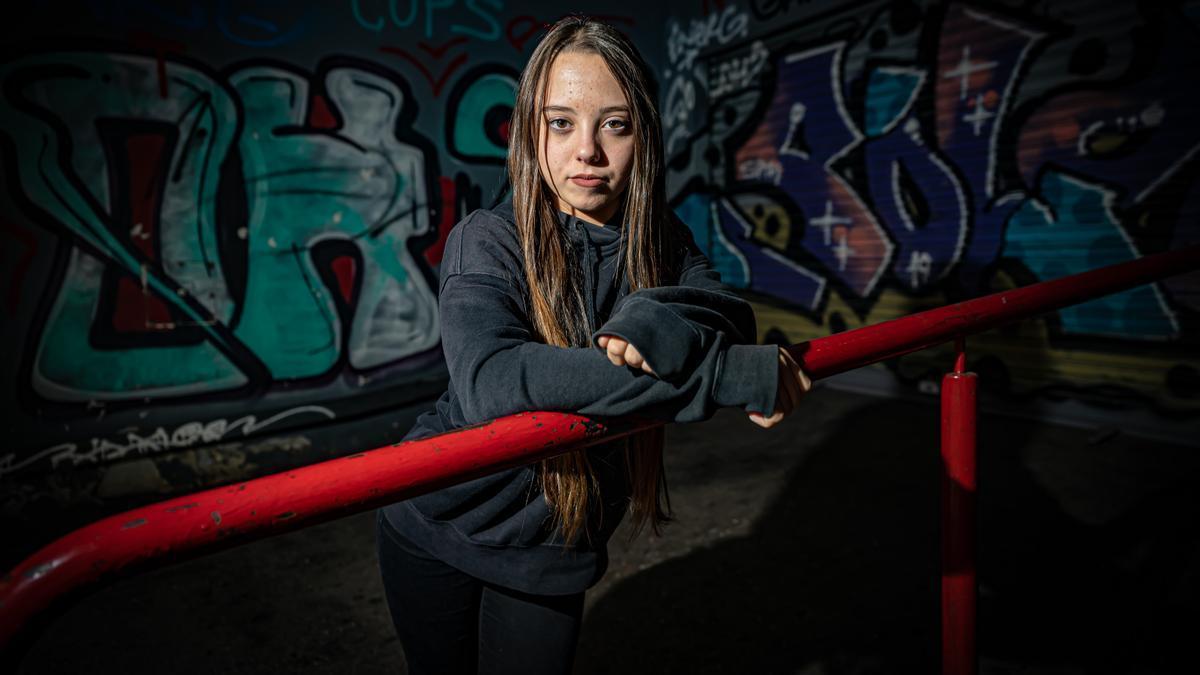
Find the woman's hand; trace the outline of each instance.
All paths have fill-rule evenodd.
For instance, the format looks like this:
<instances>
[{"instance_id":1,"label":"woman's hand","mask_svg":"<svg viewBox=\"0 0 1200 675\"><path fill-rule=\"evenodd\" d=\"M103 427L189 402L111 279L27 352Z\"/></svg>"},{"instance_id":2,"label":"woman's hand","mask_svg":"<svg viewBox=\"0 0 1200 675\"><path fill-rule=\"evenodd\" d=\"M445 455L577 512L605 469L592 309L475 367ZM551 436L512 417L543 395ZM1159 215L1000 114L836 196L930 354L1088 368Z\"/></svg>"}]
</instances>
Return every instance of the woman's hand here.
<instances>
[{"instance_id":1,"label":"woman's hand","mask_svg":"<svg viewBox=\"0 0 1200 675\"><path fill-rule=\"evenodd\" d=\"M633 345L618 337L609 335L601 335L597 341L600 347L605 349L608 359L616 366L627 366L641 370L651 375L655 374L638 350Z\"/></svg>"},{"instance_id":2,"label":"woman's hand","mask_svg":"<svg viewBox=\"0 0 1200 675\"><path fill-rule=\"evenodd\" d=\"M768 429L778 423L794 409L801 399L811 388L811 381L791 355L784 349L780 347L779 354L778 386L774 412L771 416L766 417L759 413L748 413L751 422Z\"/></svg>"}]
</instances>

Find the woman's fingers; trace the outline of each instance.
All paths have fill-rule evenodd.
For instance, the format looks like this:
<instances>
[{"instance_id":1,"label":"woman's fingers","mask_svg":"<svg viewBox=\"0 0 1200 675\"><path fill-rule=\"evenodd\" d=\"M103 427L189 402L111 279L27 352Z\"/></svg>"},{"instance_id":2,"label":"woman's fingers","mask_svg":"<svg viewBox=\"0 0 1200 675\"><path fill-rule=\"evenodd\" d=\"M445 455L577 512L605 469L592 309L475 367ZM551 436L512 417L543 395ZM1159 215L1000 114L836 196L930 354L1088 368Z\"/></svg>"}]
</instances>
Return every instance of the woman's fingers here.
<instances>
[{"instance_id":1,"label":"woman's fingers","mask_svg":"<svg viewBox=\"0 0 1200 675\"><path fill-rule=\"evenodd\" d=\"M614 337L610 337L607 342L606 350L608 358L614 365L621 366L625 366L625 354L628 343L620 338Z\"/></svg>"},{"instance_id":2,"label":"woman's fingers","mask_svg":"<svg viewBox=\"0 0 1200 675\"><path fill-rule=\"evenodd\" d=\"M638 370L642 367L644 361L641 355L633 345L628 345L625 350L624 355L624 360L627 365Z\"/></svg>"},{"instance_id":3,"label":"woman's fingers","mask_svg":"<svg viewBox=\"0 0 1200 675\"><path fill-rule=\"evenodd\" d=\"M627 365L636 369L640 369L649 374L654 374L654 372L634 345L630 344L626 348L624 358Z\"/></svg>"},{"instance_id":4,"label":"woman's fingers","mask_svg":"<svg viewBox=\"0 0 1200 675\"><path fill-rule=\"evenodd\" d=\"M749 413L749 417L752 422L764 428L772 427L793 411L800 402L806 392L811 389L811 381L788 351L781 348L779 354L779 361L777 390L775 408L771 416L765 416L759 413Z\"/></svg>"},{"instance_id":5,"label":"woman's fingers","mask_svg":"<svg viewBox=\"0 0 1200 675\"><path fill-rule=\"evenodd\" d=\"M780 353L781 363L784 367L780 374L788 383L793 405L798 405L802 398L812 387L810 379L790 353L781 348Z\"/></svg>"},{"instance_id":6,"label":"woman's fingers","mask_svg":"<svg viewBox=\"0 0 1200 675\"><path fill-rule=\"evenodd\" d=\"M785 359L789 365L794 379L798 384L801 394L808 392L812 387L811 379L803 370L798 363L789 352L781 348L781 357Z\"/></svg>"},{"instance_id":7,"label":"woman's fingers","mask_svg":"<svg viewBox=\"0 0 1200 675\"><path fill-rule=\"evenodd\" d=\"M649 374L654 374L654 372L637 349L625 340L615 336L603 335L597 339L597 343L605 350L607 358L616 366L627 366L644 371Z\"/></svg>"},{"instance_id":8,"label":"woman's fingers","mask_svg":"<svg viewBox=\"0 0 1200 675\"><path fill-rule=\"evenodd\" d=\"M802 393L806 393L812 389L812 382L808 375L797 365L796 367L797 381L801 388Z\"/></svg>"},{"instance_id":9,"label":"woman's fingers","mask_svg":"<svg viewBox=\"0 0 1200 675\"><path fill-rule=\"evenodd\" d=\"M749 413L748 415L750 420L754 423L764 428L770 428L779 422L784 418L784 414L777 411L770 416L766 417L759 413Z\"/></svg>"},{"instance_id":10,"label":"woman's fingers","mask_svg":"<svg viewBox=\"0 0 1200 675\"><path fill-rule=\"evenodd\" d=\"M798 400L798 385L794 381L790 367L785 357L785 353L781 349L778 356L777 381L777 389L775 407L775 412L781 413L785 416L791 412Z\"/></svg>"}]
</instances>

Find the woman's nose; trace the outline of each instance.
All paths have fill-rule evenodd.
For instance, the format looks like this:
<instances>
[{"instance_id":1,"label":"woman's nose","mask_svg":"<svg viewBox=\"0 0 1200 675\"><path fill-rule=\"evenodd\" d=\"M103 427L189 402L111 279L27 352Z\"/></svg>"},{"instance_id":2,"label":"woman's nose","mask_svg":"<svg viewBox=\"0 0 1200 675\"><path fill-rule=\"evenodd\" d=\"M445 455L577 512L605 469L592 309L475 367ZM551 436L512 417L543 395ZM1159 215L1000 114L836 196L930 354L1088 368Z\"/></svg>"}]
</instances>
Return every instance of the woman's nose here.
<instances>
[{"instance_id":1,"label":"woman's nose","mask_svg":"<svg viewBox=\"0 0 1200 675\"><path fill-rule=\"evenodd\" d=\"M599 150L599 146L594 136L587 134L582 134L579 146L577 149L577 158L585 162L591 162L598 158Z\"/></svg>"}]
</instances>

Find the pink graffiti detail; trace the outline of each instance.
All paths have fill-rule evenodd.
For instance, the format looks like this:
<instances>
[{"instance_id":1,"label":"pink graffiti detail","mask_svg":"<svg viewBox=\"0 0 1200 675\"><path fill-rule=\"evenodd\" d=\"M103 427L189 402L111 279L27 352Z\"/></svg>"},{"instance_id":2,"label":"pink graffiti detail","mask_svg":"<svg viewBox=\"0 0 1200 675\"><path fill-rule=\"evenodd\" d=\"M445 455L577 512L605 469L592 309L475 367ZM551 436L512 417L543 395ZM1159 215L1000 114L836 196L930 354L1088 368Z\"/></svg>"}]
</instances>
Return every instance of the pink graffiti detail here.
<instances>
[{"instance_id":1,"label":"pink graffiti detail","mask_svg":"<svg viewBox=\"0 0 1200 675\"><path fill-rule=\"evenodd\" d=\"M523 51L525 45L540 29L545 27L544 23L529 15L520 15L510 20L505 29L506 37L515 50L519 52Z\"/></svg>"},{"instance_id":2,"label":"pink graffiti detail","mask_svg":"<svg viewBox=\"0 0 1200 675\"><path fill-rule=\"evenodd\" d=\"M132 135L125 139L123 148L128 167L127 185L118 186L127 192L129 221L119 225L129 230L132 248L140 253L149 265L156 265L158 256L157 236L160 211L159 198L164 180L168 147L165 135L151 132ZM119 333L138 333L155 332L171 324L171 312L165 302L130 275L122 274L117 285L113 314L111 318L113 330Z\"/></svg>"},{"instance_id":3,"label":"pink graffiti detail","mask_svg":"<svg viewBox=\"0 0 1200 675\"><path fill-rule=\"evenodd\" d=\"M330 265L337 282L338 290L348 307L353 305L353 292L356 273L356 264L353 256L343 255L335 258Z\"/></svg>"},{"instance_id":4,"label":"pink graffiti detail","mask_svg":"<svg viewBox=\"0 0 1200 675\"><path fill-rule=\"evenodd\" d=\"M430 69L417 58L406 50L399 47L384 46L380 48L379 52L395 55L411 63L425 78L429 82L434 97L439 97L442 89L452 74L468 60L468 54L464 52L453 59L442 68L436 76Z\"/></svg>"},{"instance_id":5,"label":"pink graffiti detail","mask_svg":"<svg viewBox=\"0 0 1200 675\"><path fill-rule=\"evenodd\" d=\"M451 229L455 224L457 217L455 210L456 194L455 182L450 178L445 176L439 176L439 183L441 198L440 218L438 225L438 240L424 252L425 257L429 264L435 266L439 264L443 256L445 245Z\"/></svg>"},{"instance_id":6,"label":"pink graffiti detail","mask_svg":"<svg viewBox=\"0 0 1200 675\"><path fill-rule=\"evenodd\" d=\"M317 94L311 97L308 118L308 126L315 129L321 129L330 130L337 129L339 125L336 117L332 111L325 96Z\"/></svg>"},{"instance_id":7,"label":"pink graffiti detail","mask_svg":"<svg viewBox=\"0 0 1200 675\"><path fill-rule=\"evenodd\" d=\"M439 60L450 48L467 42L467 37L461 36L456 38L451 39L440 45L433 45L423 42L419 42L417 46L428 54L434 59Z\"/></svg>"},{"instance_id":8,"label":"pink graffiti detail","mask_svg":"<svg viewBox=\"0 0 1200 675\"><path fill-rule=\"evenodd\" d=\"M133 31L130 36L130 42L135 48L153 51L156 61L156 71L159 87L159 94L162 99L167 99L169 92L166 71L166 59L168 55L182 55L186 48L182 43L165 39L156 35L143 31Z\"/></svg>"}]
</instances>

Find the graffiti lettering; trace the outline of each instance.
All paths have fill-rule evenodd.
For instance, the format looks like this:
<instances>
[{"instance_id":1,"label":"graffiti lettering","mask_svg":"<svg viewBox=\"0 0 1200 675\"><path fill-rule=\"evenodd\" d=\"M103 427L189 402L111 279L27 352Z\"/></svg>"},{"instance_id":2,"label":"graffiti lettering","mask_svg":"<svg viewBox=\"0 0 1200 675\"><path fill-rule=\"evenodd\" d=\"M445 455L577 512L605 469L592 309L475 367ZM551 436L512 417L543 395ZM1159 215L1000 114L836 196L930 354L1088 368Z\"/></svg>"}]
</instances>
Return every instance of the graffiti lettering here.
<instances>
[{"instance_id":1,"label":"graffiti lettering","mask_svg":"<svg viewBox=\"0 0 1200 675\"><path fill-rule=\"evenodd\" d=\"M783 171L781 162L755 157L742 162L738 167L737 173L740 178L747 180L763 182L778 185L782 179Z\"/></svg>"},{"instance_id":2,"label":"graffiti lettering","mask_svg":"<svg viewBox=\"0 0 1200 675\"><path fill-rule=\"evenodd\" d=\"M165 100L158 96L153 60L81 52L32 56L0 71L19 111L7 128L17 145L18 174L29 200L83 246L74 248L42 336L33 375L35 390L47 398L74 401L182 395L240 387L254 379L299 379L331 372L341 360L357 370L375 368L432 348L438 340L434 294L405 242L429 231L423 153L395 138L395 126L407 98L397 83L363 70L341 67L320 73L328 105L342 115L339 132L303 130L311 99L307 78L275 67L247 67L230 73L227 86L196 70L168 61L167 71L181 93ZM246 201L247 221L235 225L218 222L218 175L235 144L242 162L237 175ZM79 86L75 78L41 74L90 72L90 86ZM230 267L230 242L244 253L244 266ZM99 350L89 335L125 348ZM237 303L228 289L233 278L243 290ZM74 153L45 152L64 145L76 148ZM240 110L243 133L235 139Z\"/></svg>"},{"instance_id":3,"label":"graffiti lettering","mask_svg":"<svg viewBox=\"0 0 1200 675\"><path fill-rule=\"evenodd\" d=\"M681 28L679 21L671 20L668 25L668 59L674 69L691 69L698 53L711 45L724 45L737 38L746 36L748 24L747 16L731 5L719 13L713 13L703 19L691 19L687 29Z\"/></svg>"},{"instance_id":4,"label":"graffiti lettering","mask_svg":"<svg viewBox=\"0 0 1200 675\"><path fill-rule=\"evenodd\" d=\"M717 64L715 68L715 73L709 83L709 92L711 96L721 96L751 84L766 64L769 55L761 41L755 41L752 45L749 53L743 56Z\"/></svg>"},{"instance_id":5,"label":"graffiti lettering","mask_svg":"<svg viewBox=\"0 0 1200 675\"><path fill-rule=\"evenodd\" d=\"M709 63L710 143L726 138L715 180L702 196L683 200L680 210L722 237L706 237L712 256L746 263L724 267L736 282L814 311L821 305L825 280L836 281L843 297L867 303L883 281L912 293L952 281L956 288L979 293L1000 259L1018 261L1038 278L1051 278L1138 257L1140 235L1153 247L1200 238L1200 191L1187 181L1200 154L1200 128L1178 123L1176 111L1200 108L1200 76L1153 65L1188 62L1186 22L1163 21L1161 52L1137 59L1138 77L1090 88L1072 84L1061 95L1045 87L1021 110L1016 92L1031 55L1048 41L1047 31L1007 15L951 2L912 47L912 62L856 56L849 72L845 56L863 43L835 42L801 51L788 47L798 41L788 37L750 42L741 56ZM1061 312L1062 333L1147 338L1177 338L1181 325L1158 286ZM705 140L687 130L694 105L704 96L687 72L671 64L664 117L670 142L697 145ZM674 28L668 54L684 67L697 57L692 47L719 33L695 22L690 32ZM1180 212L1151 220L1156 195L1171 190ZM804 3L754 2L755 16L775 16ZM1194 283L1164 286L1180 289L1177 306L1193 306ZM864 37L872 49L886 49L888 35L873 28ZM920 63L916 43L937 45L931 63ZM773 82L758 82L767 62L773 62ZM772 92L768 101L745 101L760 91ZM1146 222L1159 223L1152 239ZM711 218L697 206L711 203Z\"/></svg>"},{"instance_id":6,"label":"graffiti lettering","mask_svg":"<svg viewBox=\"0 0 1200 675\"><path fill-rule=\"evenodd\" d=\"M351 0L351 14L357 24L368 31L382 33L390 26L399 29L407 29L415 25L421 19L420 27L425 38L430 38L441 32L439 23L444 15L454 19L462 17L464 13L451 11L457 4L456 0L390 0L375 2L366 2L362 0ZM477 23L460 23L453 19L445 29L446 32L486 41L496 41L502 34L497 14L505 9L503 0L464 0L463 7L466 13L477 19Z\"/></svg>"},{"instance_id":7,"label":"graffiti lettering","mask_svg":"<svg viewBox=\"0 0 1200 675\"><path fill-rule=\"evenodd\" d=\"M687 124L696 103L696 86L692 79L687 76L681 75L674 78L671 83L664 106L663 115L663 121L667 136L666 147L668 154L672 153L676 144L688 135Z\"/></svg>"},{"instance_id":8,"label":"graffiti lettering","mask_svg":"<svg viewBox=\"0 0 1200 675\"><path fill-rule=\"evenodd\" d=\"M247 415L234 420L218 419L206 423L195 421L180 425L169 432L160 426L146 436L133 431L126 431L121 441L97 437L91 438L86 450L76 443L63 443L44 449L17 462L14 452L0 457L0 476L18 471L48 457L52 467L63 465L100 464L125 458L131 455L143 456L192 447L201 444L215 443L240 430L243 437L272 426L285 419L301 415L316 414L327 420L335 419L335 414L324 406L306 405L286 410L259 421L255 415Z\"/></svg>"},{"instance_id":9,"label":"graffiti lettering","mask_svg":"<svg viewBox=\"0 0 1200 675\"><path fill-rule=\"evenodd\" d=\"M704 19L692 19L685 30L676 19L668 21L668 36L667 51L669 67L667 73L670 82L664 106L663 123L666 153L670 156L690 134L693 113L699 100L704 94L708 78L699 76L695 71L695 58L701 50L713 45L723 45L746 35L748 28L747 15L731 5L718 12L711 13Z\"/></svg>"},{"instance_id":10,"label":"graffiti lettering","mask_svg":"<svg viewBox=\"0 0 1200 675\"><path fill-rule=\"evenodd\" d=\"M893 245L858 192L835 165L864 139L844 105L839 83L843 45L835 45L786 55L778 68L777 94L769 105L773 111L736 153L738 167L779 166L783 191L805 217L808 227L792 229L796 245L813 254L859 295L869 294L881 277L893 253ZM815 308L822 298L819 294L807 295L807 308ZM804 284L813 273L806 269L795 281ZM788 270L772 267L772 275L789 274ZM737 176L739 180L753 180L749 174Z\"/></svg>"}]
</instances>

